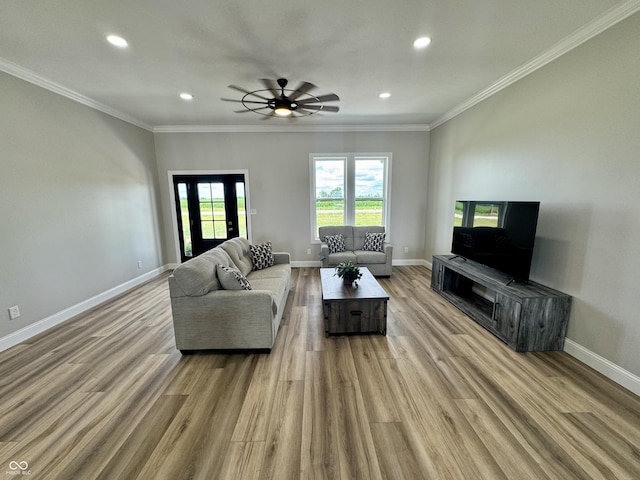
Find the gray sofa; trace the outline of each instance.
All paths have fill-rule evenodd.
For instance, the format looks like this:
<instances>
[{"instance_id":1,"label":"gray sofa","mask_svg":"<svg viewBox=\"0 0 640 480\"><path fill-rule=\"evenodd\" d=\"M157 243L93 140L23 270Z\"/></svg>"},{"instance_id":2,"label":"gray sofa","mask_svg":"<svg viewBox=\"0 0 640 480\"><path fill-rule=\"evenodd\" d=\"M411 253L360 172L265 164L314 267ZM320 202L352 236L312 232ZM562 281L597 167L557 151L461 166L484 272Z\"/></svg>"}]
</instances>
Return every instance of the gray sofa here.
<instances>
[{"instance_id":1,"label":"gray sofa","mask_svg":"<svg viewBox=\"0 0 640 480\"><path fill-rule=\"evenodd\" d=\"M349 261L360 266L367 267L372 274L376 276L390 276L392 273L392 258L393 246L386 240L382 246L382 251L368 251L363 249L365 238L367 232L376 233L384 233L386 229L382 226L326 226L324 227L319 227L319 237L321 241L321 249L320 253L321 265L323 268L334 267L341 262ZM325 236L342 234L344 238L345 251L331 253L329 245L325 240Z\"/></svg>"},{"instance_id":2,"label":"gray sofa","mask_svg":"<svg viewBox=\"0 0 640 480\"><path fill-rule=\"evenodd\" d=\"M288 253L273 252L274 265L254 272L249 243L245 238L234 238L178 266L168 278L176 346L183 354L195 350L222 349L271 349L274 344L290 289L291 275L290 257ZM217 275L217 265L235 268L245 275L251 286L251 290L224 290Z\"/></svg>"}]
</instances>

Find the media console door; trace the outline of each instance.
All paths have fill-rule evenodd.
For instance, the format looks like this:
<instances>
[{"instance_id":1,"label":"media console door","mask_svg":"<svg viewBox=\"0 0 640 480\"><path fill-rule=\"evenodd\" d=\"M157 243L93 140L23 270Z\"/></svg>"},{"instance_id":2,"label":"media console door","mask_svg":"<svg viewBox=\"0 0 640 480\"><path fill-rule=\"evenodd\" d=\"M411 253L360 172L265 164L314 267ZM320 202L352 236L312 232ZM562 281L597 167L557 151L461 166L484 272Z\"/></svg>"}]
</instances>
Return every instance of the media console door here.
<instances>
[{"instance_id":1,"label":"media console door","mask_svg":"<svg viewBox=\"0 0 640 480\"><path fill-rule=\"evenodd\" d=\"M570 308L571 297L563 293L533 282L525 284L509 282L510 278L502 273L478 263L455 256L433 256L431 288L478 323L503 341L516 351L543 351L563 349Z\"/></svg>"}]
</instances>

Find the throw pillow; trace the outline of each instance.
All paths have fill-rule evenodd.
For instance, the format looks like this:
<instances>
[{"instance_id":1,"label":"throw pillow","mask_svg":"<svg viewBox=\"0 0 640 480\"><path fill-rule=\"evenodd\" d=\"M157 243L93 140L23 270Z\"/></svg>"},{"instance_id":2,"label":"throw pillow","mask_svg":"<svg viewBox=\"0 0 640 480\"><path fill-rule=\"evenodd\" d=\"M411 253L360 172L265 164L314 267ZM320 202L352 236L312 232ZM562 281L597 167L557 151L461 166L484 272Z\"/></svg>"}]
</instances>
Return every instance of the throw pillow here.
<instances>
[{"instance_id":1,"label":"throw pillow","mask_svg":"<svg viewBox=\"0 0 640 480\"><path fill-rule=\"evenodd\" d=\"M329 253L336 253L345 251L345 247L344 238L342 234L335 235L328 235L324 237L324 240L327 244L329 248Z\"/></svg>"},{"instance_id":2,"label":"throw pillow","mask_svg":"<svg viewBox=\"0 0 640 480\"><path fill-rule=\"evenodd\" d=\"M222 288L228 290L251 290L251 286L248 280L239 270L219 264L216 267L216 272Z\"/></svg>"},{"instance_id":3,"label":"throw pillow","mask_svg":"<svg viewBox=\"0 0 640 480\"><path fill-rule=\"evenodd\" d=\"M372 251L383 252L383 246L386 234L382 232L378 233L366 232L365 235L365 239L363 247L363 250L368 251Z\"/></svg>"},{"instance_id":4,"label":"throw pillow","mask_svg":"<svg viewBox=\"0 0 640 480\"><path fill-rule=\"evenodd\" d=\"M260 270L274 265L274 259L271 242L267 242L262 244L256 245L250 245L250 253L253 265L253 270Z\"/></svg>"}]
</instances>

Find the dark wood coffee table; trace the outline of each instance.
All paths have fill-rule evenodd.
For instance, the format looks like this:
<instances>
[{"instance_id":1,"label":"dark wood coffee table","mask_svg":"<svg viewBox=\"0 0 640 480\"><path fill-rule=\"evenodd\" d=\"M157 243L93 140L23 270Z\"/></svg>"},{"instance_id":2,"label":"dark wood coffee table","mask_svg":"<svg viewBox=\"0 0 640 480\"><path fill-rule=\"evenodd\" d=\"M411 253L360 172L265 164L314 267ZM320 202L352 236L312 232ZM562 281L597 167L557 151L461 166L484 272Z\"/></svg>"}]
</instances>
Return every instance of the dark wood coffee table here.
<instances>
[{"instance_id":1,"label":"dark wood coffee table","mask_svg":"<svg viewBox=\"0 0 640 480\"><path fill-rule=\"evenodd\" d=\"M334 268L321 268L320 271L326 335L337 334L376 333L386 335L387 305L389 297L366 267L361 267L362 278L358 282L358 288L344 285L342 279L336 276Z\"/></svg>"}]
</instances>

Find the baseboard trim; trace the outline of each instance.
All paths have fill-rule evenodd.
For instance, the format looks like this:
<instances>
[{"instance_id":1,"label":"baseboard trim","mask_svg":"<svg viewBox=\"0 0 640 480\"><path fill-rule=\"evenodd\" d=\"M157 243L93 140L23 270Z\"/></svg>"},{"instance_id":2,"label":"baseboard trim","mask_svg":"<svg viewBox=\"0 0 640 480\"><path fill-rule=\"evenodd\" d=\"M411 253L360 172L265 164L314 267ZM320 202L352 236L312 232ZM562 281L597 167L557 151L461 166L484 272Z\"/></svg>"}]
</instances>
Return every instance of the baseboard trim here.
<instances>
[{"instance_id":1,"label":"baseboard trim","mask_svg":"<svg viewBox=\"0 0 640 480\"><path fill-rule=\"evenodd\" d=\"M124 293L131 289L140 285L162 273L170 269L170 265L166 265L153 270L97 295L41 320L31 324L4 337L0 338L0 352L24 342L30 338L41 333L99 305Z\"/></svg>"},{"instance_id":2,"label":"baseboard trim","mask_svg":"<svg viewBox=\"0 0 640 480\"><path fill-rule=\"evenodd\" d=\"M392 266L423 266L428 268L432 267L430 263L423 259L392 259Z\"/></svg>"},{"instance_id":3,"label":"baseboard trim","mask_svg":"<svg viewBox=\"0 0 640 480\"><path fill-rule=\"evenodd\" d=\"M568 354L602 374L611 380L635 394L640 396L640 377L637 376L575 342L567 338L565 341L564 351Z\"/></svg>"},{"instance_id":4,"label":"baseboard trim","mask_svg":"<svg viewBox=\"0 0 640 480\"><path fill-rule=\"evenodd\" d=\"M321 267L321 261L317 260L318 261L291 261L291 267L294 268L308 268Z\"/></svg>"}]
</instances>

